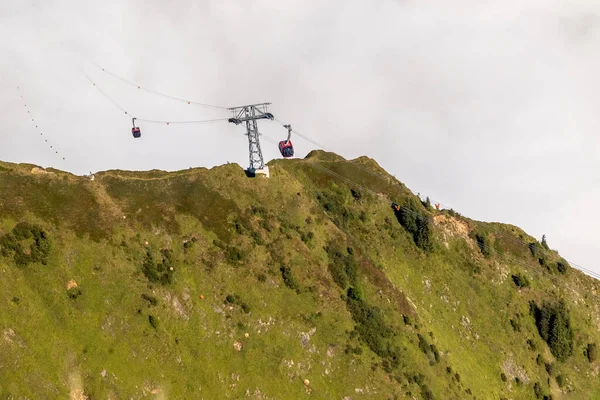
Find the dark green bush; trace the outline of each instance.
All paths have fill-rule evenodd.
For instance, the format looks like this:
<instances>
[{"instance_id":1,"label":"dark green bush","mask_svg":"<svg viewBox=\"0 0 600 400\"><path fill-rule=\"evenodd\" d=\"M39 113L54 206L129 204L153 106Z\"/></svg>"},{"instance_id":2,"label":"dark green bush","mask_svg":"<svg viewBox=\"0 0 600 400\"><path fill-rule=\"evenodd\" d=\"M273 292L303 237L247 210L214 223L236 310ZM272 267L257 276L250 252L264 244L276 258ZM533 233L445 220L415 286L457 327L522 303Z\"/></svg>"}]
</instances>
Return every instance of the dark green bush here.
<instances>
[{"instance_id":1,"label":"dark green bush","mask_svg":"<svg viewBox=\"0 0 600 400\"><path fill-rule=\"evenodd\" d=\"M543 246L538 242L533 242L528 245L531 254L533 258L538 259L544 256L545 252Z\"/></svg>"},{"instance_id":2,"label":"dark green bush","mask_svg":"<svg viewBox=\"0 0 600 400\"><path fill-rule=\"evenodd\" d=\"M281 265L280 269L282 276L283 282L284 280L285 285L291 289L298 291L300 287L295 278L290 267L289 266Z\"/></svg>"},{"instance_id":3,"label":"dark green bush","mask_svg":"<svg viewBox=\"0 0 600 400\"><path fill-rule=\"evenodd\" d=\"M534 391L535 396L537 399L541 399L543 394L542 392L542 388L539 382L535 382L533 389Z\"/></svg>"},{"instance_id":4,"label":"dark green bush","mask_svg":"<svg viewBox=\"0 0 600 400\"><path fill-rule=\"evenodd\" d=\"M537 365L541 365L540 366L545 363L542 356L540 355L542 354L538 354L536 360Z\"/></svg>"},{"instance_id":5,"label":"dark green bush","mask_svg":"<svg viewBox=\"0 0 600 400\"><path fill-rule=\"evenodd\" d=\"M73 287L69 289L68 288L67 293L69 298L74 300L75 299L76 299L83 294L80 288L78 287Z\"/></svg>"},{"instance_id":6,"label":"dark green bush","mask_svg":"<svg viewBox=\"0 0 600 400\"><path fill-rule=\"evenodd\" d=\"M560 301L556 303L550 303L544 302L542 307L538 307L534 302L530 303L531 311L535 319L539 334L547 343L552 353L558 361L564 361L572 354L573 348L573 331L571 326L569 313L564 302Z\"/></svg>"},{"instance_id":7,"label":"dark green bush","mask_svg":"<svg viewBox=\"0 0 600 400\"><path fill-rule=\"evenodd\" d=\"M432 208L430 198L428 197L427 196L425 201L421 201L422 205L428 210L430 210Z\"/></svg>"},{"instance_id":8,"label":"dark green bush","mask_svg":"<svg viewBox=\"0 0 600 400\"><path fill-rule=\"evenodd\" d=\"M510 323L513 329L513 331L518 332L522 331L521 330L521 327L519 321L516 319L510 319Z\"/></svg>"},{"instance_id":9,"label":"dark green bush","mask_svg":"<svg viewBox=\"0 0 600 400\"><path fill-rule=\"evenodd\" d=\"M160 264L155 262L151 249L147 248L145 257L142 266L142 271L149 281L155 283L160 283L164 285L171 284L173 272L171 269L173 265L172 263L173 253L170 249L162 249L160 253L162 257Z\"/></svg>"},{"instance_id":10,"label":"dark green bush","mask_svg":"<svg viewBox=\"0 0 600 400\"><path fill-rule=\"evenodd\" d=\"M363 300L358 300L347 296L347 306L356 324L356 329L361 339L371 350L382 358L386 358L392 356L389 351L388 339L392 337L393 333L392 329L384 322L383 312L378 307L369 305Z\"/></svg>"},{"instance_id":11,"label":"dark green bush","mask_svg":"<svg viewBox=\"0 0 600 400\"><path fill-rule=\"evenodd\" d=\"M34 225L22 222L16 225L11 232L0 237L0 255L7 257L12 256L16 266L24 267L30 264L39 262L46 266L48 256L50 252L50 243L46 234L42 229ZM28 245L28 252L24 249Z\"/></svg>"},{"instance_id":12,"label":"dark green bush","mask_svg":"<svg viewBox=\"0 0 600 400\"><path fill-rule=\"evenodd\" d=\"M141 298L149 303L150 305L155 306L158 304L158 299L155 297L154 296L143 293L142 295L141 293Z\"/></svg>"},{"instance_id":13,"label":"dark green bush","mask_svg":"<svg viewBox=\"0 0 600 400\"><path fill-rule=\"evenodd\" d=\"M500 376L502 381L505 382L507 382L507 377L505 373L503 371Z\"/></svg>"},{"instance_id":14,"label":"dark green bush","mask_svg":"<svg viewBox=\"0 0 600 400\"><path fill-rule=\"evenodd\" d=\"M306 244L310 244L312 241L314 237L314 233L310 231L306 233L304 232L301 233L301 240Z\"/></svg>"},{"instance_id":15,"label":"dark green bush","mask_svg":"<svg viewBox=\"0 0 600 400\"><path fill-rule=\"evenodd\" d=\"M520 273L512 275L512 279L514 283L517 287L522 288L529 287L530 283L526 276Z\"/></svg>"},{"instance_id":16,"label":"dark green bush","mask_svg":"<svg viewBox=\"0 0 600 400\"><path fill-rule=\"evenodd\" d=\"M555 377L556 381L556 382L560 388L563 388L566 383L566 380L563 375L559 375Z\"/></svg>"},{"instance_id":17,"label":"dark green bush","mask_svg":"<svg viewBox=\"0 0 600 400\"><path fill-rule=\"evenodd\" d=\"M543 365L545 365L545 369L549 376L554 376L554 366L552 363L548 362L547 362Z\"/></svg>"},{"instance_id":18,"label":"dark green bush","mask_svg":"<svg viewBox=\"0 0 600 400\"><path fill-rule=\"evenodd\" d=\"M412 236L415 243L418 247L426 251L431 251L433 248L432 233L429 219L427 215L422 215L422 210L417 205L412 198L406 200L405 204L401 206L399 211L394 211L399 222Z\"/></svg>"},{"instance_id":19,"label":"dark green bush","mask_svg":"<svg viewBox=\"0 0 600 400\"><path fill-rule=\"evenodd\" d=\"M148 315L150 316L148 317L150 325L155 329L159 328L158 327L158 322L157 318L152 315Z\"/></svg>"},{"instance_id":20,"label":"dark green bush","mask_svg":"<svg viewBox=\"0 0 600 400\"><path fill-rule=\"evenodd\" d=\"M542 237L542 239L541 244L544 249L549 250L549 247L546 241L546 238L545 233Z\"/></svg>"},{"instance_id":21,"label":"dark green bush","mask_svg":"<svg viewBox=\"0 0 600 400\"><path fill-rule=\"evenodd\" d=\"M478 246L482 254L486 257L490 257L492 254L491 245L488 238L485 234L478 233L474 235Z\"/></svg>"},{"instance_id":22,"label":"dark green bush","mask_svg":"<svg viewBox=\"0 0 600 400\"><path fill-rule=\"evenodd\" d=\"M236 294L231 294L227 295L224 301L225 304L231 304L240 306L243 312L245 313L249 313L250 311L250 306L242 300L240 296Z\"/></svg>"},{"instance_id":23,"label":"dark green bush","mask_svg":"<svg viewBox=\"0 0 600 400\"><path fill-rule=\"evenodd\" d=\"M346 200L347 192L344 192L340 187L332 187L331 189L322 191L317 195L317 199L327 213L333 217L335 223L341 226L347 226L349 222L354 221L356 217L352 210L346 204Z\"/></svg>"},{"instance_id":24,"label":"dark green bush","mask_svg":"<svg viewBox=\"0 0 600 400\"><path fill-rule=\"evenodd\" d=\"M556 268L559 273L565 274L570 268L570 266L566 260L562 259L560 259L556 264Z\"/></svg>"},{"instance_id":25,"label":"dark green bush","mask_svg":"<svg viewBox=\"0 0 600 400\"><path fill-rule=\"evenodd\" d=\"M348 298L354 300L358 301L362 301L363 300L363 296L361 291L358 288L350 287L347 292L347 294Z\"/></svg>"},{"instance_id":26,"label":"dark green bush","mask_svg":"<svg viewBox=\"0 0 600 400\"><path fill-rule=\"evenodd\" d=\"M228 246L224 249L225 251L225 258L228 263L232 265L236 265L243 261L246 255L244 251L240 248L236 246Z\"/></svg>"},{"instance_id":27,"label":"dark green bush","mask_svg":"<svg viewBox=\"0 0 600 400\"><path fill-rule=\"evenodd\" d=\"M586 354L588 361L591 363L596 361L598 357L597 346L595 343L590 343L587 345Z\"/></svg>"},{"instance_id":28,"label":"dark green bush","mask_svg":"<svg viewBox=\"0 0 600 400\"><path fill-rule=\"evenodd\" d=\"M433 248L431 226L427 215L422 215L419 208L410 197L400 208L400 211L396 211L396 217L402 226L411 234L416 245L421 249L429 251Z\"/></svg>"},{"instance_id":29,"label":"dark green bush","mask_svg":"<svg viewBox=\"0 0 600 400\"><path fill-rule=\"evenodd\" d=\"M330 261L328 265L328 269L333 279L341 289L345 290L348 285L356 286L358 271L358 263L353 255L353 250L347 247L346 251L334 244L331 244L324 249L327 251Z\"/></svg>"}]
</instances>

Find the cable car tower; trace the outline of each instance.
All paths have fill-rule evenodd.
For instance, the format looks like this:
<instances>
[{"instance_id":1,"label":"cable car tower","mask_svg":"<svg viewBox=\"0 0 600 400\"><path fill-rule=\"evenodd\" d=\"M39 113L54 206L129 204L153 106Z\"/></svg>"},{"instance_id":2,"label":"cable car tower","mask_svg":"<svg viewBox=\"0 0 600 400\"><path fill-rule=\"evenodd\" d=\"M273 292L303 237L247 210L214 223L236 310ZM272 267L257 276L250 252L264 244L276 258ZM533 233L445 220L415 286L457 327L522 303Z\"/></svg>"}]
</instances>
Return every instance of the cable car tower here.
<instances>
[{"instance_id":1,"label":"cable car tower","mask_svg":"<svg viewBox=\"0 0 600 400\"><path fill-rule=\"evenodd\" d=\"M233 114L233 117L228 119L228 122L238 125L245 122L249 144L249 158L250 164L247 171L250 177L258 174L263 174L269 177L269 171L264 162L259 140L260 134L258 130L257 120L262 119L267 119L274 120L273 114L267 112L267 107L272 103L262 103L228 108Z\"/></svg>"}]
</instances>

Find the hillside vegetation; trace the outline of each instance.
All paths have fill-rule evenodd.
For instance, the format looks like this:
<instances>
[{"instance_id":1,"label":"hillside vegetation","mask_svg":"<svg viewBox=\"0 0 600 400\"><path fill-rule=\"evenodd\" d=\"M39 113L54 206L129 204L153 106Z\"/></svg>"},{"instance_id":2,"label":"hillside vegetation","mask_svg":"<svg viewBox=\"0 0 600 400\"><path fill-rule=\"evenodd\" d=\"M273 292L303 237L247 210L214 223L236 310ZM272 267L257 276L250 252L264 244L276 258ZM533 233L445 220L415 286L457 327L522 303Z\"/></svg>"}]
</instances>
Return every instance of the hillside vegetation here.
<instances>
[{"instance_id":1,"label":"hillside vegetation","mask_svg":"<svg viewBox=\"0 0 600 400\"><path fill-rule=\"evenodd\" d=\"M317 151L303 159L271 161L271 178L248 179L237 164L167 173L111 171L96 174L94 180L32 165L0 164L0 399L237 399L600 399L598 350L600 322L599 283L572 268L545 241L539 242L514 226L473 221L450 210L435 210L365 156L349 162L334 154Z\"/></svg>"}]
</instances>

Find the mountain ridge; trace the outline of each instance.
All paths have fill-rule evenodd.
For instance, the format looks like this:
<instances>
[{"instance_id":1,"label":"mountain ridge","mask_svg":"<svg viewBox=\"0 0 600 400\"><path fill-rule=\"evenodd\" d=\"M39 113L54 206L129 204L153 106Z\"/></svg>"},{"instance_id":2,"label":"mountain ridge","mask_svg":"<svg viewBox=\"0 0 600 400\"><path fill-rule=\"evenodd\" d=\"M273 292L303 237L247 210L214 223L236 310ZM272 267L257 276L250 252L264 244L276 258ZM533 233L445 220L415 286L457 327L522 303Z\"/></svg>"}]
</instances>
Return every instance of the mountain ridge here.
<instances>
[{"instance_id":1,"label":"mountain ridge","mask_svg":"<svg viewBox=\"0 0 600 400\"><path fill-rule=\"evenodd\" d=\"M217 397L284 398L384 398L463 399L589 398L600 395L595 344L599 339L600 319L599 282L570 267L560 255L515 226L471 220L450 210L435 210L367 156L350 160L318 149L303 159L270 161L271 178L248 179L238 164L174 171L100 171L92 179L30 164L0 163L0 265L5 276L0 285L0 326L5 337L0 342L0 396L9 397L85 396L89 398L213 398ZM28 385L23 371L32 371L41 382Z\"/></svg>"}]
</instances>

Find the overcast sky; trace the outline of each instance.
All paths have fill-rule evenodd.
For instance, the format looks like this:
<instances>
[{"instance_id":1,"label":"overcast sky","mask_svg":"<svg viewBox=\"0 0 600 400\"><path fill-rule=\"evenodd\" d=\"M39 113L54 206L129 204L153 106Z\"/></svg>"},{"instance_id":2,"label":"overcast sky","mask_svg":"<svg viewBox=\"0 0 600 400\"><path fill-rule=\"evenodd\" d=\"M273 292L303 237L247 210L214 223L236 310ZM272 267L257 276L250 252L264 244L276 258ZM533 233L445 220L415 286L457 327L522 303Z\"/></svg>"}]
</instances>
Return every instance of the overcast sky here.
<instances>
[{"instance_id":1,"label":"overcast sky","mask_svg":"<svg viewBox=\"0 0 600 400\"><path fill-rule=\"evenodd\" d=\"M597 1L509 0L467 1L318 0L110 1L6 1L0 2L0 160L57 167L78 174L118 168L136 170L158 169L171 170L236 162L246 168L248 159L244 128L223 122L205 125L159 125L140 122L143 137L135 141L131 135L131 120L90 85L83 72L124 108L139 118L163 120L197 120L228 117L228 112L168 100L134 88L97 69L90 61L145 87L195 101L225 106L269 101L275 116L348 159L368 154L409 187L474 219L514 223L540 239L546 233L549 244L570 260L600 274L597 258L599 218L593 207L600 202L600 74L600 5ZM283 140L287 131L274 122L262 121L260 130L272 139ZM297 155L302 157L315 146L297 137L294 141ZM279 156L276 146L263 139L262 146L266 160Z\"/></svg>"}]
</instances>

